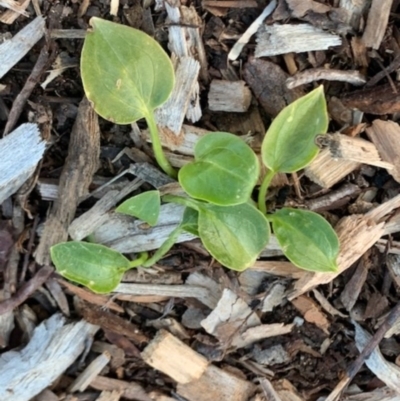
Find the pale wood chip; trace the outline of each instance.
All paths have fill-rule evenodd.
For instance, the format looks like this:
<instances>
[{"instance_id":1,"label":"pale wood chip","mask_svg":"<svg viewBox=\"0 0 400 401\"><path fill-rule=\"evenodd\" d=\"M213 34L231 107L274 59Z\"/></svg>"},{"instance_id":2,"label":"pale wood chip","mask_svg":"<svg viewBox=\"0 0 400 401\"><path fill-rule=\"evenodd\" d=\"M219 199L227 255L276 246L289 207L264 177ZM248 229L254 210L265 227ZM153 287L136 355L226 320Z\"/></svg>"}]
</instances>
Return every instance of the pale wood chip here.
<instances>
[{"instance_id":1,"label":"pale wood chip","mask_svg":"<svg viewBox=\"0 0 400 401\"><path fill-rule=\"evenodd\" d=\"M249 88L245 86L245 81L236 81L214 80L210 83L210 88L208 98L209 109L213 111L236 112L244 112L248 110L251 102L251 92Z\"/></svg>"},{"instance_id":2,"label":"pale wood chip","mask_svg":"<svg viewBox=\"0 0 400 401\"><path fill-rule=\"evenodd\" d=\"M33 174L37 165L41 159L45 151L46 143L42 138L40 133L36 124L27 123L20 126L11 133L0 140L0 204L7 198L15 193Z\"/></svg>"},{"instance_id":3,"label":"pale wood chip","mask_svg":"<svg viewBox=\"0 0 400 401\"><path fill-rule=\"evenodd\" d=\"M259 326L261 323L257 315L245 302L229 289L225 289L222 294L222 296L214 310L212 312L201 324L206 331L219 339L222 344L233 345L234 342L240 343L240 334L242 333L251 327Z\"/></svg>"},{"instance_id":4,"label":"pale wood chip","mask_svg":"<svg viewBox=\"0 0 400 401\"><path fill-rule=\"evenodd\" d=\"M377 119L373 121L372 126L366 129L366 133L370 139L375 145L383 160L393 165L393 169L388 170L389 174L398 182L400 182L400 125L392 121L385 121Z\"/></svg>"},{"instance_id":5,"label":"pale wood chip","mask_svg":"<svg viewBox=\"0 0 400 401\"><path fill-rule=\"evenodd\" d=\"M198 379L204 374L208 366L208 362L206 358L192 350L189 346L186 345L173 335L164 330L160 330L155 337L144 350L141 354L144 361L154 368L166 374L179 383L186 384Z\"/></svg>"},{"instance_id":6,"label":"pale wood chip","mask_svg":"<svg viewBox=\"0 0 400 401\"><path fill-rule=\"evenodd\" d=\"M371 6L369 11L367 20L366 27L363 34L362 39L366 47L371 47L377 50L380 46L386 31L389 19L390 12L393 0L372 0Z\"/></svg>"},{"instance_id":7,"label":"pale wood chip","mask_svg":"<svg viewBox=\"0 0 400 401\"><path fill-rule=\"evenodd\" d=\"M94 335L99 328L82 320L75 323L66 324L65 318L60 314L56 314L41 323L34 331L33 335L28 344L20 351L13 350L2 354L0 358L0 400L5 401L28 401L55 382L65 370L69 368L72 364L84 350L88 342L92 341Z\"/></svg>"},{"instance_id":8,"label":"pale wood chip","mask_svg":"<svg viewBox=\"0 0 400 401\"><path fill-rule=\"evenodd\" d=\"M340 36L326 32L309 24L297 24L299 25L287 24L284 25L278 24L272 25L264 25L259 31L257 37L257 44L255 52L255 57L269 57L293 52L296 53L321 50L326 50L331 47L338 46L342 43Z\"/></svg>"},{"instance_id":9,"label":"pale wood chip","mask_svg":"<svg viewBox=\"0 0 400 401\"><path fill-rule=\"evenodd\" d=\"M295 75L291 77L286 80L286 84L289 89L292 89L298 86L307 84L318 80L339 81L343 82L347 82L353 85L358 86L365 84L366 80L365 76L358 71L347 71L330 69L322 68L315 68L313 69L308 69Z\"/></svg>"},{"instance_id":10,"label":"pale wood chip","mask_svg":"<svg viewBox=\"0 0 400 401\"><path fill-rule=\"evenodd\" d=\"M45 31L45 20L42 16L38 16L21 30L11 39L6 41L0 45L0 79L17 63L26 55L29 51L43 36Z\"/></svg>"},{"instance_id":11,"label":"pale wood chip","mask_svg":"<svg viewBox=\"0 0 400 401\"><path fill-rule=\"evenodd\" d=\"M104 351L103 353L98 356L88 365L86 367L83 372L78 375L78 376L68 388L68 392L72 393L77 391L81 392L85 391L90 384L93 380L103 369L110 361L111 357L110 353L108 351Z\"/></svg>"},{"instance_id":12,"label":"pale wood chip","mask_svg":"<svg viewBox=\"0 0 400 401\"><path fill-rule=\"evenodd\" d=\"M334 185L342 180L346 176L361 167L362 164L358 162L342 159L337 160L333 158L329 150L330 149L323 149L313 161L310 165L306 167L304 171L306 176L311 180L324 188L330 188Z\"/></svg>"}]
</instances>

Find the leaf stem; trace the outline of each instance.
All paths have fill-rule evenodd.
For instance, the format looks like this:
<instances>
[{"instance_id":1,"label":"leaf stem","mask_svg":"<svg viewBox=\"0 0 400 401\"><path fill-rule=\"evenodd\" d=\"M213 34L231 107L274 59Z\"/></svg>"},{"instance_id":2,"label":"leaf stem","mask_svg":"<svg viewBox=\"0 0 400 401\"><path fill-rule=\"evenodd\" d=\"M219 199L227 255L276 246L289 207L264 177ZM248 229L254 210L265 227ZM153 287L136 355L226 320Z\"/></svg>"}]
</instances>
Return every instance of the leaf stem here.
<instances>
[{"instance_id":1,"label":"leaf stem","mask_svg":"<svg viewBox=\"0 0 400 401\"><path fill-rule=\"evenodd\" d=\"M148 252L141 252L135 260L130 261L129 269L132 268L134 268L143 265L148 259Z\"/></svg>"},{"instance_id":2,"label":"leaf stem","mask_svg":"<svg viewBox=\"0 0 400 401\"><path fill-rule=\"evenodd\" d=\"M258 207L260 211L264 214L268 213L267 212L265 201L268 188L275 173L273 170L269 170L266 174L259 190L258 199Z\"/></svg>"},{"instance_id":3,"label":"leaf stem","mask_svg":"<svg viewBox=\"0 0 400 401\"><path fill-rule=\"evenodd\" d=\"M147 260L143 263L143 267L149 267L151 266L161 259L172 247L176 242L180 234L184 231L182 227L179 225L173 230L172 230L168 237L164 242L157 250L153 255L152 257Z\"/></svg>"},{"instance_id":4,"label":"leaf stem","mask_svg":"<svg viewBox=\"0 0 400 401\"><path fill-rule=\"evenodd\" d=\"M154 112L149 112L145 117L149 129L151 141L152 141L152 146L155 157L157 162L164 172L172 178L177 178L177 172L171 165L165 155L163 151L157 126L154 115Z\"/></svg>"}]
</instances>

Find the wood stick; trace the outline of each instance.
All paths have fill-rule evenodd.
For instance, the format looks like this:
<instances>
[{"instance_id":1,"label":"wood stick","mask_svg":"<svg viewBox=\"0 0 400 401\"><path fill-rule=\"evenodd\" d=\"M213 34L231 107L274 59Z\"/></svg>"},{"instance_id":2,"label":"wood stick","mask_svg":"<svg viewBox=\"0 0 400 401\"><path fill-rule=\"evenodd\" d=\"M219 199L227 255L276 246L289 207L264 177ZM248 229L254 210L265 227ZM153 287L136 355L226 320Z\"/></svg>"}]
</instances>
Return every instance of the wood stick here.
<instances>
[{"instance_id":1,"label":"wood stick","mask_svg":"<svg viewBox=\"0 0 400 401\"><path fill-rule=\"evenodd\" d=\"M85 97L81 102L79 108L77 118L73 127L66 161L60 177L59 193L60 195L54 204L49 217L45 224L42 236L35 255L37 263L42 264L50 264L50 259L49 250L51 246L60 242L66 241L68 237L67 229L75 215L76 209L79 203L80 198L87 194L89 186L97 169L100 151L100 133L98 123L98 117L88 100Z\"/></svg>"},{"instance_id":2,"label":"wood stick","mask_svg":"<svg viewBox=\"0 0 400 401\"><path fill-rule=\"evenodd\" d=\"M0 79L17 63L25 56L28 52L42 37L45 31L45 22L44 17L38 16L20 31L11 39L5 42L0 45L0 58L1 62L0 67Z\"/></svg>"},{"instance_id":3,"label":"wood stick","mask_svg":"<svg viewBox=\"0 0 400 401\"><path fill-rule=\"evenodd\" d=\"M34 293L37 289L43 285L53 272L55 270L49 266L44 266L39 270L33 278L22 285L12 297L0 303L0 315L11 311L20 305Z\"/></svg>"}]
</instances>

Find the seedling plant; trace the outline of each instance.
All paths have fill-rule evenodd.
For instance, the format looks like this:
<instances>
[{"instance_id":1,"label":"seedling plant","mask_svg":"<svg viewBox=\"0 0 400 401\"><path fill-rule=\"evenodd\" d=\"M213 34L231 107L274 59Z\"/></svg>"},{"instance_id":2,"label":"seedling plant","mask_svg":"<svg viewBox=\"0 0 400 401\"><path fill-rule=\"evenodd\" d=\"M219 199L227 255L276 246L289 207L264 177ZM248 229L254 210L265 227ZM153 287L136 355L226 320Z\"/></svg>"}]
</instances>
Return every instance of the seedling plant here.
<instances>
[{"instance_id":1,"label":"seedling plant","mask_svg":"<svg viewBox=\"0 0 400 401\"><path fill-rule=\"evenodd\" d=\"M170 59L158 43L141 31L97 18L91 18L92 29L86 36L81 59L81 73L85 92L99 116L119 124L128 124L144 118L148 125L156 162L170 176L177 179L185 192L185 196L165 195L161 197L158 190L144 192L123 202L115 211L136 217L153 226L157 223L161 202L179 203L185 207L182 220L162 246L149 259L147 253L142 253L132 262L119 252L99 244L74 241L57 244L51 248L52 261L61 275L98 293L112 292L120 282L125 271L137 266L149 267L165 255L182 232L186 231L199 237L209 253L225 267L241 272L252 265L269 242L271 226L286 257L299 268L317 272L331 272L337 269L336 259L339 251L339 241L334 231L327 221L319 215L306 210L283 208L274 213L268 213L265 200L269 186L276 173L295 173L308 165L317 155L316 136L327 132L328 118L322 85L284 108L271 124L262 143L261 159L267 170L258 192L258 202L253 202L252 195L260 177L260 163L255 153L242 139L230 133L222 132L208 133L196 143L193 160L177 172L170 164L163 152L153 111L168 99L174 86L174 71Z\"/></svg>"}]
</instances>

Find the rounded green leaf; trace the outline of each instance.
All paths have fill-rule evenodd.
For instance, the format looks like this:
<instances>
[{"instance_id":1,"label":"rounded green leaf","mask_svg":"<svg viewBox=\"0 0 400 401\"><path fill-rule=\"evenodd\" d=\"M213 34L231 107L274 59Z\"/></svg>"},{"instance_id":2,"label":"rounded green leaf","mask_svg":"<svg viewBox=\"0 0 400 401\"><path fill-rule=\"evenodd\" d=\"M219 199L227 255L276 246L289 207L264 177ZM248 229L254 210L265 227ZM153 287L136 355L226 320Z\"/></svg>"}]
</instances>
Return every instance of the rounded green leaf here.
<instances>
[{"instance_id":1,"label":"rounded green leaf","mask_svg":"<svg viewBox=\"0 0 400 401\"><path fill-rule=\"evenodd\" d=\"M230 133L218 132L214 132L206 135L198 141L195 147L195 161L186 165L180 169L178 177L180 183L183 188L191 197L210 202L214 204L224 206L231 205L235 205L247 202L256 183L259 175L259 165L257 157L250 147L240 138Z\"/></svg>"},{"instance_id":2,"label":"rounded green leaf","mask_svg":"<svg viewBox=\"0 0 400 401\"><path fill-rule=\"evenodd\" d=\"M316 89L292 103L283 109L273 121L267 132L262 145L262 161L271 171L278 172L290 173L298 171L308 165L316 156L319 150L315 143L315 139L317 135L326 133L328 128L328 117L325 98L322 85Z\"/></svg>"},{"instance_id":3,"label":"rounded green leaf","mask_svg":"<svg viewBox=\"0 0 400 401\"><path fill-rule=\"evenodd\" d=\"M116 210L116 212L125 214L133 216L142 220L153 226L157 223L160 211L160 194L158 190L153 190L142 193L131 198L122 203Z\"/></svg>"},{"instance_id":4,"label":"rounded green leaf","mask_svg":"<svg viewBox=\"0 0 400 401\"><path fill-rule=\"evenodd\" d=\"M276 236L285 256L295 265L305 270L317 272L334 272L338 269L336 261L339 251L339 241L335 232L328 222L322 217L314 212L304 210L285 208L267 217L272 221L273 232Z\"/></svg>"},{"instance_id":5,"label":"rounded green leaf","mask_svg":"<svg viewBox=\"0 0 400 401\"><path fill-rule=\"evenodd\" d=\"M214 258L223 265L234 270L241 271L253 265L261 251L265 248L269 240L270 232L269 224L266 218L259 210L247 203L244 204L224 207L210 204L201 205L199 213L198 226L200 237L205 247Z\"/></svg>"},{"instance_id":6,"label":"rounded green leaf","mask_svg":"<svg viewBox=\"0 0 400 401\"><path fill-rule=\"evenodd\" d=\"M51 247L50 252L52 261L55 266L58 273L64 277L72 281L83 285L90 289L96 293L108 293L114 290L120 282L125 271L130 268L130 261L117 251L108 248L102 245L83 242L76 242L72 241L58 244Z\"/></svg>"},{"instance_id":7,"label":"rounded green leaf","mask_svg":"<svg viewBox=\"0 0 400 401\"><path fill-rule=\"evenodd\" d=\"M92 102L97 113L105 119L121 124L128 124L147 116L156 108L167 100L174 86L174 71L171 61L160 45L148 35L136 29L93 17L90 21L92 28L86 35L81 57L81 72L84 89L87 97Z\"/></svg>"}]
</instances>

